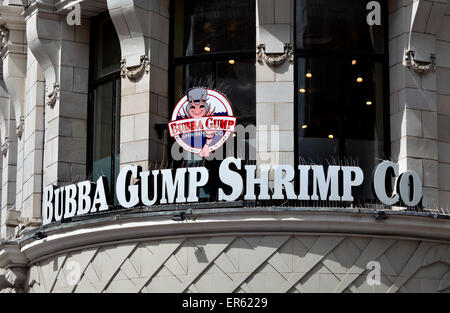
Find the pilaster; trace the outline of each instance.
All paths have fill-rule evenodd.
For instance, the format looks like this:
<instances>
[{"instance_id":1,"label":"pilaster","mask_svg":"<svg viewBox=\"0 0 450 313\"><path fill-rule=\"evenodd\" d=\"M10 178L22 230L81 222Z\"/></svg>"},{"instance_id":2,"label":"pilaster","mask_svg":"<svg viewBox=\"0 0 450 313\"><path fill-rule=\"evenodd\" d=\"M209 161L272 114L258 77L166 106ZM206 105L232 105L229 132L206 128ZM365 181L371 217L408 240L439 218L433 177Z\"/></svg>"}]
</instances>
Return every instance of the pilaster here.
<instances>
[{"instance_id":1,"label":"pilaster","mask_svg":"<svg viewBox=\"0 0 450 313\"><path fill-rule=\"evenodd\" d=\"M439 204L439 176L438 121L437 106L438 92L436 64L445 56L436 53L436 37L440 30L446 7L446 1L427 1L422 0L410 2L394 1L389 2L390 19L389 40L390 65L391 125L392 159L399 163L401 171L412 170L416 171L422 179L427 200L425 204L430 208L436 208Z\"/></svg>"},{"instance_id":2,"label":"pilaster","mask_svg":"<svg viewBox=\"0 0 450 313\"><path fill-rule=\"evenodd\" d=\"M135 0L117 1L107 0L109 11L119 37L122 54L121 130L120 148L121 152L121 165L130 164L142 165L145 169L150 162L161 162L168 159L167 152L167 140L159 137L155 125L167 122L169 110L168 99L169 11L169 0L163 0L139 1Z\"/></svg>"},{"instance_id":3,"label":"pilaster","mask_svg":"<svg viewBox=\"0 0 450 313\"><path fill-rule=\"evenodd\" d=\"M257 0L256 15L257 60L256 65L256 106L257 128L257 158L259 163L280 164L286 164L295 165L294 153L296 138L294 138L294 68L293 51L294 1L290 0L277 1L273 0Z\"/></svg>"},{"instance_id":4,"label":"pilaster","mask_svg":"<svg viewBox=\"0 0 450 313\"><path fill-rule=\"evenodd\" d=\"M89 54L89 27L75 26L68 26L66 16L56 14L57 10L55 6L57 1L37 1L25 10L28 45L42 71L45 82L45 104L38 102L35 108L30 108L32 116L36 116L45 110L45 122L43 180L43 185L60 184L86 178L86 148L87 110L88 76ZM39 95L42 81L40 78L30 82L28 93ZM36 132L29 134L39 150L39 137L43 133L36 118L35 122ZM30 67L34 75L40 76L32 61ZM29 191L28 194L35 198L29 202L39 201L39 196L34 196ZM82 19L82 24L90 23L88 20Z\"/></svg>"}]
</instances>

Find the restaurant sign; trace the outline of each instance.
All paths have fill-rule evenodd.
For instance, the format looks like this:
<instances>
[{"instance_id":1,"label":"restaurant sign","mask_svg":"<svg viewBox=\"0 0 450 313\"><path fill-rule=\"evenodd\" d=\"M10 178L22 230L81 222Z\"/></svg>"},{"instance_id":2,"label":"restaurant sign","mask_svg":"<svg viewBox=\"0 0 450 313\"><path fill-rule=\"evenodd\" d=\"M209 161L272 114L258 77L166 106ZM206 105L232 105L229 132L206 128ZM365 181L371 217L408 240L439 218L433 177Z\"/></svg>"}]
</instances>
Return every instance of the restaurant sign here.
<instances>
[{"instance_id":1,"label":"restaurant sign","mask_svg":"<svg viewBox=\"0 0 450 313\"><path fill-rule=\"evenodd\" d=\"M255 200L296 200L315 201L319 200L345 202L354 202L353 189L362 185L365 179L363 171L359 166L330 166L326 169L320 165L300 165L296 168L289 165L243 165L242 159L228 158L220 163L218 179L221 183L218 192L218 201ZM199 202L199 190L210 184L210 171L205 167L198 167L144 171L138 166L124 166L117 178L115 192L120 207L125 208ZM101 176L96 182L87 181L62 187L49 186L44 189L43 202L43 225L93 213L103 212L114 209L106 178ZM398 165L388 160L379 164L374 172L372 184L375 196L383 204L390 206L398 204L409 207L420 206L422 199L422 183L420 177L412 170L400 174ZM294 184L297 180L299 188L296 192ZM393 187L389 187L388 181L394 181ZM269 178L271 170L273 174L273 180ZM269 181L273 183L273 188L269 188Z\"/></svg>"}]
</instances>

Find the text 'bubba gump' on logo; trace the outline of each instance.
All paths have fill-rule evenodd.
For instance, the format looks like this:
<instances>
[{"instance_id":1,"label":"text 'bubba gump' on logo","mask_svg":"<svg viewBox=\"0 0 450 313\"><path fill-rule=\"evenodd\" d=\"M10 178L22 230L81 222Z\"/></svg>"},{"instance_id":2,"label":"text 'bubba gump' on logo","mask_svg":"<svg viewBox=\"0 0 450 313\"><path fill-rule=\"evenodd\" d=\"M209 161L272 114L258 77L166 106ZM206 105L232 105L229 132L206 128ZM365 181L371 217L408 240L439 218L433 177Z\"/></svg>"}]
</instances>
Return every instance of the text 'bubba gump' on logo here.
<instances>
[{"instance_id":1,"label":"text 'bubba gump' on logo","mask_svg":"<svg viewBox=\"0 0 450 313\"><path fill-rule=\"evenodd\" d=\"M236 117L234 117L230 102L224 95L215 90L198 87L188 90L183 98L179 101L174 110L171 120L168 125L170 134L184 150L202 157L208 157L210 153L220 148L228 139L235 130L236 124Z\"/></svg>"}]
</instances>

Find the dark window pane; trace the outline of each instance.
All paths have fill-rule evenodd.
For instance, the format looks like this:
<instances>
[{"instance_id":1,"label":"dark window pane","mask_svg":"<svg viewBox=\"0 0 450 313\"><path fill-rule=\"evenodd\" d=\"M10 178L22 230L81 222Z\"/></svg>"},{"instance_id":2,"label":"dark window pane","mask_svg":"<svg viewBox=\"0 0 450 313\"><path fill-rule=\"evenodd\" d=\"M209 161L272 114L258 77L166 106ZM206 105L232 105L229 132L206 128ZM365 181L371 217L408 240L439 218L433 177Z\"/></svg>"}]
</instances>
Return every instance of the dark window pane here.
<instances>
[{"instance_id":1,"label":"dark window pane","mask_svg":"<svg viewBox=\"0 0 450 313\"><path fill-rule=\"evenodd\" d=\"M234 115L238 117L255 117L256 111L255 113L256 90L255 79L256 71L254 62L254 58L250 60L240 60L234 61L235 63L231 64L227 61L221 61L217 63L217 76L216 81L218 86L226 89L227 96L232 103Z\"/></svg>"},{"instance_id":2,"label":"dark window pane","mask_svg":"<svg viewBox=\"0 0 450 313\"><path fill-rule=\"evenodd\" d=\"M110 182L111 174L111 158L112 152L111 131L113 128L112 112L113 108L113 82L109 82L98 87L95 91L94 122L94 143L93 147L94 151L93 156L93 179L95 180L102 176L106 176Z\"/></svg>"},{"instance_id":3,"label":"dark window pane","mask_svg":"<svg viewBox=\"0 0 450 313\"><path fill-rule=\"evenodd\" d=\"M92 27L93 31L91 39L92 52L91 59L93 62L90 69L92 72L89 92L91 101L89 110L90 132L89 140L90 146L88 167L93 180L97 180L101 176L105 176L108 181L110 189L110 193L114 194L114 184L120 168L120 92L121 88L120 69L120 65L121 51L119 41L113 23L108 15L92 19Z\"/></svg>"},{"instance_id":4,"label":"dark window pane","mask_svg":"<svg viewBox=\"0 0 450 313\"><path fill-rule=\"evenodd\" d=\"M256 45L255 36L255 0L250 0L175 0L175 57L199 55L204 54L220 52L250 50L254 50Z\"/></svg>"},{"instance_id":5,"label":"dark window pane","mask_svg":"<svg viewBox=\"0 0 450 313\"><path fill-rule=\"evenodd\" d=\"M94 36L95 58L95 71L94 75L95 79L111 73L120 69L121 52L119 40L113 24L109 17L99 21L96 25L96 32Z\"/></svg>"},{"instance_id":6,"label":"dark window pane","mask_svg":"<svg viewBox=\"0 0 450 313\"><path fill-rule=\"evenodd\" d=\"M358 59L344 58L313 58L298 58L298 88L297 94L299 130L299 160L303 161L327 164L339 161L349 161L362 167L365 173L371 173L378 159L385 158L384 151L384 110L382 81L383 73L381 63ZM359 191L359 196L366 198L371 198L370 183L366 183Z\"/></svg>"},{"instance_id":7,"label":"dark window pane","mask_svg":"<svg viewBox=\"0 0 450 313\"><path fill-rule=\"evenodd\" d=\"M175 71L175 80L176 84L175 89L177 102L183 96L185 91L192 87L199 86L204 86L217 89L222 92L228 97L231 102L235 116L240 117L255 117L256 111L256 99L255 68L254 59L233 60L230 65L230 60L226 61L208 62L193 63L182 66L178 66Z\"/></svg>"},{"instance_id":8,"label":"dark window pane","mask_svg":"<svg viewBox=\"0 0 450 313\"><path fill-rule=\"evenodd\" d=\"M341 51L349 50L356 51L383 53L384 49L384 26L369 26L366 20L369 12L366 8L368 1L362 0L296 0L296 19L297 33L296 44L298 49L313 49ZM379 1L382 5L384 1Z\"/></svg>"}]
</instances>

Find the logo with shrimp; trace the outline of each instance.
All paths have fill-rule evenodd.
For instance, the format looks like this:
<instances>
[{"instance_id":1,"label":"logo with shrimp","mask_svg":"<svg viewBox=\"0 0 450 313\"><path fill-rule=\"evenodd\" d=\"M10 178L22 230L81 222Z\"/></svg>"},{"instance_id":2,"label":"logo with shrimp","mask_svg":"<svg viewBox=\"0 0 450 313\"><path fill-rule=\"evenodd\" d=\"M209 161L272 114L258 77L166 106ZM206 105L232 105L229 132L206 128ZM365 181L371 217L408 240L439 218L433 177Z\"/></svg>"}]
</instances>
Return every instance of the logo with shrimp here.
<instances>
[{"instance_id":1,"label":"logo with shrimp","mask_svg":"<svg viewBox=\"0 0 450 313\"><path fill-rule=\"evenodd\" d=\"M207 157L214 151L220 148L228 139L235 130L236 124L236 117L233 116L233 111L230 103L227 98L218 91L204 88L192 88L186 92L185 96L178 102L173 112L172 118L168 125L170 134L184 150L202 157Z\"/></svg>"}]
</instances>

